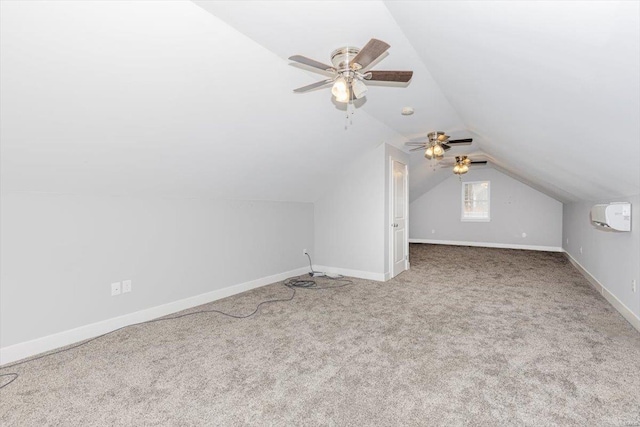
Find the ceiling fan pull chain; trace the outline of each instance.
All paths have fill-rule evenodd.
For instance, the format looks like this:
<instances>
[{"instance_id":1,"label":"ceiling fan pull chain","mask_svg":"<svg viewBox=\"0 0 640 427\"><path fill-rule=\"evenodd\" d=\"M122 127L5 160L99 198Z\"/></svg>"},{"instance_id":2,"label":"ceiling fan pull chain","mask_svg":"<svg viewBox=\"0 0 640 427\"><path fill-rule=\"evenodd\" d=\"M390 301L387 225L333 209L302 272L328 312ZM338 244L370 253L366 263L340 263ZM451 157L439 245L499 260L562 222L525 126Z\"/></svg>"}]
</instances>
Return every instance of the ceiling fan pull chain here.
<instances>
[{"instance_id":1,"label":"ceiling fan pull chain","mask_svg":"<svg viewBox=\"0 0 640 427\"><path fill-rule=\"evenodd\" d=\"M355 106L351 103L350 102L351 108L351 112L349 120L350 121L350 125L353 125L353 117L355 110Z\"/></svg>"},{"instance_id":2,"label":"ceiling fan pull chain","mask_svg":"<svg viewBox=\"0 0 640 427\"><path fill-rule=\"evenodd\" d=\"M348 130L349 118L349 104L347 103L346 107L345 124L345 131Z\"/></svg>"},{"instance_id":3,"label":"ceiling fan pull chain","mask_svg":"<svg viewBox=\"0 0 640 427\"><path fill-rule=\"evenodd\" d=\"M353 121L352 119L354 112L354 108L355 108L352 104L352 102L347 102L346 105L345 126L345 130L348 130L349 125L353 125Z\"/></svg>"}]
</instances>

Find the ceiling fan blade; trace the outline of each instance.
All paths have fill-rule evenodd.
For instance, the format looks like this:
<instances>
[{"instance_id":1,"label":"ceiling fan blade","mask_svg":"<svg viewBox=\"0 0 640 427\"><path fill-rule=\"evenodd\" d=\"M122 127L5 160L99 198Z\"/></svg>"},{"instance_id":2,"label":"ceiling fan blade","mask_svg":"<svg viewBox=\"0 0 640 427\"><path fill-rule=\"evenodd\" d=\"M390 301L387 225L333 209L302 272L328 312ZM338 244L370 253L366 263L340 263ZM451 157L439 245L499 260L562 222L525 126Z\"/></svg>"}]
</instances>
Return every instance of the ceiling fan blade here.
<instances>
[{"instance_id":1,"label":"ceiling fan blade","mask_svg":"<svg viewBox=\"0 0 640 427\"><path fill-rule=\"evenodd\" d=\"M452 140L446 142L449 144L467 145L471 144L473 140L472 138L467 138L469 139L464 139Z\"/></svg>"},{"instance_id":2,"label":"ceiling fan blade","mask_svg":"<svg viewBox=\"0 0 640 427\"><path fill-rule=\"evenodd\" d=\"M405 145L410 146L415 146L419 145L423 146L429 143L427 142L406 142Z\"/></svg>"},{"instance_id":3,"label":"ceiling fan blade","mask_svg":"<svg viewBox=\"0 0 640 427\"><path fill-rule=\"evenodd\" d=\"M410 151L414 151L423 150L427 149L423 146L418 146L420 147L416 147L409 150Z\"/></svg>"},{"instance_id":4,"label":"ceiling fan blade","mask_svg":"<svg viewBox=\"0 0 640 427\"><path fill-rule=\"evenodd\" d=\"M299 93L301 93L309 91L313 89L318 88L333 82L334 81L330 79L326 79L328 80L321 81L305 86L295 89L294 88L294 92Z\"/></svg>"},{"instance_id":5,"label":"ceiling fan blade","mask_svg":"<svg viewBox=\"0 0 640 427\"><path fill-rule=\"evenodd\" d=\"M380 81L401 82L405 83L411 80L414 71L371 71L366 74L372 75L366 80L375 81Z\"/></svg>"},{"instance_id":6,"label":"ceiling fan blade","mask_svg":"<svg viewBox=\"0 0 640 427\"><path fill-rule=\"evenodd\" d=\"M387 50L389 49L390 45L382 41L372 38L359 52L350 62L349 65L353 65L355 63L359 64L364 69L374 61Z\"/></svg>"},{"instance_id":7,"label":"ceiling fan blade","mask_svg":"<svg viewBox=\"0 0 640 427\"><path fill-rule=\"evenodd\" d=\"M331 66L300 55L295 55L288 58L289 60L293 61L315 68L325 71L335 71L335 69Z\"/></svg>"},{"instance_id":8,"label":"ceiling fan blade","mask_svg":"<svg viewBox=\"0 0 640 427\"><path fill-rule=\"evenodd\" d=\"M441 145L441 146L444 150L445 151L449 150L452 148L448 145L443 143L439 145Z\"/></svg>"},{"instance_id":9,"label":"ceiling fan blade","mask_svg":"<svg viewBox=\"0 0 640 427\"><path fill-rule=\"evenodd\" d=\"M489 162L485 161L471 161L471 164L486 164Z\"/></svg>"}]
</instances>

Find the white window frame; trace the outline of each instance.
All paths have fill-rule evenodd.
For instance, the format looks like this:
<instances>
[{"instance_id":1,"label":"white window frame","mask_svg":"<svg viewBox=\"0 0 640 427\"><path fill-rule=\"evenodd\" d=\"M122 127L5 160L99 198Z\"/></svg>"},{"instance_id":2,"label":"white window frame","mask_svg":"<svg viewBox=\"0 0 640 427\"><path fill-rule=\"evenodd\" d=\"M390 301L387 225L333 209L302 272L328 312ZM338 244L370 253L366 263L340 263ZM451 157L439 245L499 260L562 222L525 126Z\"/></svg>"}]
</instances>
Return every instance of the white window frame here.
<instances>
[{"instance_id":1,"label":"white window frame","mask_svg":"<svg viewBox=\"0 0 640 427\"><path fill-rule=\"evenodd\" d=\"M466 222L490 222L491 214L490 199L491 201L491 188L490 181L486 180L485 181L481 181L463 182L461 189L461 221ZM487 218L479 218L465 217L465 190L467 185L477 184L481 184L483 183L487 183Z\"/></svg>"}]
</instances>

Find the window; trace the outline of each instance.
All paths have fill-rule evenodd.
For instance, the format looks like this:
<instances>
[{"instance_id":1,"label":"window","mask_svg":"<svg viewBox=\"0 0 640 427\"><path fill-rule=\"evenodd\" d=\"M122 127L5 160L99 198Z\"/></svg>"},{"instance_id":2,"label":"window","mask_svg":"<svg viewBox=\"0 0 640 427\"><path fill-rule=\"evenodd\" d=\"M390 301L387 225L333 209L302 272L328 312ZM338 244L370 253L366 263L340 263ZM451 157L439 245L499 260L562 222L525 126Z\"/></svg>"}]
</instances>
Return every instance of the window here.
<instances>
[{"instance_id":1,"label":"window","mask_svg":"<svg viewBox=\"0 0 640 427\"><path fill-rule=\"evenodd\" d=\"M490 181L480 181L478 182L463 182L462 189L462 212L461 221L469 221L486 222L490 221Z\"/></svg>"}]
</instances>

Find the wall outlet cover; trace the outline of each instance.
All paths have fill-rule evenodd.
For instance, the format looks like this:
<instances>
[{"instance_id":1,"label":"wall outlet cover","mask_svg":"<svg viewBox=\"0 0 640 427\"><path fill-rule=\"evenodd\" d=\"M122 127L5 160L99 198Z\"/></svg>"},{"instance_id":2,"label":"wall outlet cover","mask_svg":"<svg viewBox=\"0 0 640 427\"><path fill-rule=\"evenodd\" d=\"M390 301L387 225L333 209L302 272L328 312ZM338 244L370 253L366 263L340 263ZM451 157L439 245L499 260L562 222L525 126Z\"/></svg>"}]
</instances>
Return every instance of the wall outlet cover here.
<instances>
[{"instance_id":1,"label":"wall outlet cover","mask_svg":"<svg viewBox=\"0 0 640 427\"><path fill-rule=\"evenodd\" d=\"M122 293L127 293L132 291L132 280L124 280L122 283Z\"/></svg>"},{"instance_id":2,"label":"wall outlet cover","mask_svg":"<svg viewBox=\"0 0 640 427\"><path fill-rule=\"evenodd\" d=\"M121 294L121 282L116 282L111 284L111 296L115 296Z\"/></svg>"}]
</instances>

